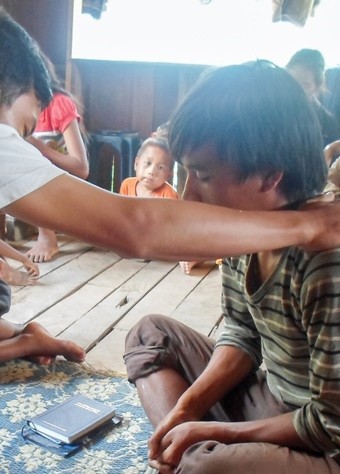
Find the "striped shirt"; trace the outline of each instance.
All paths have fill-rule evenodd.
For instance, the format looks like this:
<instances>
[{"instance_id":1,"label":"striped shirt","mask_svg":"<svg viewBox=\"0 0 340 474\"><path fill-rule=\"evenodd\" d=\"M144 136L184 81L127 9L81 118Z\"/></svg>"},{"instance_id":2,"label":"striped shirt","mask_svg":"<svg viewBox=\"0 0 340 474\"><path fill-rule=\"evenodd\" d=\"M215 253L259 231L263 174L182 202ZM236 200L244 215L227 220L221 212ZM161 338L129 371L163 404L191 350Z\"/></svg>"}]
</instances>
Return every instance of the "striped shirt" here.
<instances>
[{"instance_id":1,"label":"striped shirt","mask_svg":"<svg viewBox=\"0 0 340 474\"><path fill-rule=\"evenodd\" d=\"M260 286L254 292L250 291L253 275L251 262L252 256L224 259L222 267L223 299L223 308L225 319L225 329L215 345L232 345L250 354L256 369L264 360L267 370L267 379L269 387L274 396L289 406L294 412L294 425L300 437L314 450L331 453L340 450L340 249L315 253L305 252L294 247L285 250L273 274Z\"/></svg>"}]
</instances>

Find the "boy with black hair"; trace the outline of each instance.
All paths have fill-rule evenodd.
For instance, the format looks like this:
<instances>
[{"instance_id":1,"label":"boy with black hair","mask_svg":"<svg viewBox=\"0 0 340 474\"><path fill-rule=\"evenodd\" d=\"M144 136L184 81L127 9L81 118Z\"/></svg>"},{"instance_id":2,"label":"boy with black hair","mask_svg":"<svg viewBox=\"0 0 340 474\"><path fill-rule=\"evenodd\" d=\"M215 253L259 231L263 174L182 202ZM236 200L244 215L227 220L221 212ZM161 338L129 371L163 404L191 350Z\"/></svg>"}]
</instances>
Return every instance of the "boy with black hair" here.
<instances>
[{"instance_id":1,"label":"boy with black hair","mask_svg":"<svg viewBox=\"0 0 340 474\"><path fill-rule=\"evenodd\" d=\"M340 332L339 313L340 249L311 252L292 247L224 259L222 269L223 308L225 329L215 342L173 319L158 315L145 316L127 335L125 359L129 380L135 383L143 406L156 430L149 442L151 465L162 473L231 474L295 473L340 474L340 467L333 456L340 452ZM328 176L318 118L300 85L284 70L267 61L257 61L239 65L213 69L205 74L180 105L170 122L169 143L172 154L186 168L187 176L184 198L244 210L294 209L323 191ZM264 361L266 370L260 367Z\"/></svg>"}]
</instances>

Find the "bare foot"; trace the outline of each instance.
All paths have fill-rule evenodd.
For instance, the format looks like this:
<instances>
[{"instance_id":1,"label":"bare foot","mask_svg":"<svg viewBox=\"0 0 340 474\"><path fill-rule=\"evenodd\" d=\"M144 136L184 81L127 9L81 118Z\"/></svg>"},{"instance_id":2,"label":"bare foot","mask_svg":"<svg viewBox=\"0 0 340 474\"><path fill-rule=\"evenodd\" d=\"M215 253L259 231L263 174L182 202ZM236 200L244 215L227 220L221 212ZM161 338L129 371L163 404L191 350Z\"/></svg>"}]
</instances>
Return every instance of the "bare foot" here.
<instances>
[{"instance_id":1,"label":"bare foot","mask_svg":"<svg viewBox=\"0 0 340 474\"><path fill-rule=\"evenodd\" d=\"M179 263L181 268L185 274L189 275L191 271L192 268L195 267L198 263L199 262L194 262L180 261Z\"/></svg>"},{"instance_id":2,"label":"bare foot","mask_svg":"<svg viewBox=\"0 0 340 474\"><path fill-rule=\"evenodd\" d=\"M0 278L10 285L19 286L23 286L34 285L37 281L37 277L28 273L13 269L4 261L0 259Z\"/></svg>"},{"instance_id":3,"label":"bare foot","mask_svg":"<svg viewBox=\"0 0 340 474\"><path fill-rule=\"evenodd\" d=\"M26 358L41 364L49 364L53 362L56 356L60 355L64 356L67 360L75 362L83 362L86 356L86 351L74 342L62 339L58 339L53 336L39 324L35 322L29 322L21 334L26 335L30 337L27 348L27 353Z\"/></svg>"},{"instance_id":4,"label":"bare foot","mask_svg":"<svg viewBox=\"0 0 340 474\"><path fill-rule=\"evenodd\" d=\"M36 263L40 263L48 261L56 254L57 254L59 250L57 242L57 238L55 232L48 229L39 228L39 233L37 241L35 245L26 254L29 259Z\"/></svg>"}]
</instances>

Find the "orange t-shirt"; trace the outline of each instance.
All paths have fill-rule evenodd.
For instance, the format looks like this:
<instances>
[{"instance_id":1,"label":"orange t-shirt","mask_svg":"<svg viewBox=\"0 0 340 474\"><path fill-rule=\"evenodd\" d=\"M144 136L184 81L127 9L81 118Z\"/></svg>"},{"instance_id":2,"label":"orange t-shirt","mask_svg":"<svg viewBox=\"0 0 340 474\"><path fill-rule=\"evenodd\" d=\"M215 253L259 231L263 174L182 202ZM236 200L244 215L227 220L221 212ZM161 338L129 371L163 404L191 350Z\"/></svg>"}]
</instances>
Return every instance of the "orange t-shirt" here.
<instances>
[{"instance_id":1,"label":"orange t-shirt","mask_svg":"<svg viewBox=\"0 0 340 474\"><path fill-rule=\"evenodd\" d=\"M179 199L179 196L175 189L166 181L162 186L153 191L152 197L159 198L164 198ZM137 197L136 189L138 182L138 178L134 177L130 177L125 179L122 183L120 189L120 194L128 196L132 196Z\"/></svg>"}]
</instances>

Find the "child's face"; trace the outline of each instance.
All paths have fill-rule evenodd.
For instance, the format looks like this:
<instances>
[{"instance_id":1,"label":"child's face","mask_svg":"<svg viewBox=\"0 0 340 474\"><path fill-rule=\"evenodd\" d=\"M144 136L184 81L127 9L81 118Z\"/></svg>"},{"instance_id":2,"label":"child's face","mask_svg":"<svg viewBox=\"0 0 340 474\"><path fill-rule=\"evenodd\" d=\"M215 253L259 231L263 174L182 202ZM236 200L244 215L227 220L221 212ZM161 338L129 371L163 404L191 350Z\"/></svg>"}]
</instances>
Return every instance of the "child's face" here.
<instances>
[{"instance_id":1,"label":"child's face","mask_svg":"<svg viewBox=\"0 0 340 474\"><path fill-rule=\"evenodd\" d=\"M316 82L314 77L311 71L302 66L297 65L293 67L288 69L288 71L291 75L301 86L309 97L311 98L315 97L318 93L320 88Z\"/></svg>"},{"instance_id":2,"label":"child's face","mask_svg":"<svg viewBox=\"0 0 340 474\"><path fill-rule=\"evenodd\" d=\"M157 146L148 146L141 155L136 158L134 167L136 174L136 176L144 187L149 190L155 190L161 186L170 178L172 173L171 166L171 158L168 153L167 153Z\"/></svg>"},{"instance_id":3,"label":"child's face","mask_svg":"<svg viewBox=\"0 0 340 474\"><path fill-rule=\"evenodd\" d=\"M31 92L23 94L14 101L11 106L7 107L3 106L0 110L0 122L11 126L17 130L20 135L24 138L32 134L35 128L41 109L40 103L33 90Z\"/></svg>"},{"instance_id":4,"label":"child's face","mask_svg":"<svg viewBox=\"0 0 340 474\"><path fill-rule=\"evenodd\" d=\"M234 169L221 161L213 145L208 144L185 156L182 160L183 165L187 172L187 177L185 187L183 194L183 199L203 202L231 208L246 210L267 210L277 208L285 204L282 197L276 187L278 183L270 183L267 178L259 175L249 177L247 180L239 182Z\"/></svg>"}]
</instances>

